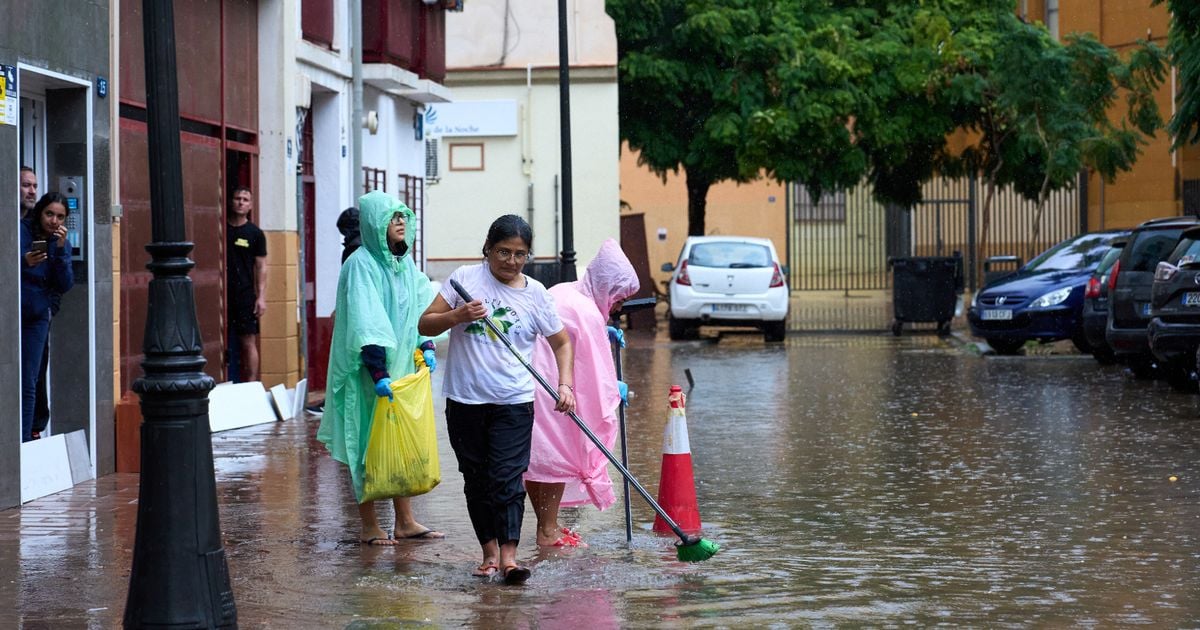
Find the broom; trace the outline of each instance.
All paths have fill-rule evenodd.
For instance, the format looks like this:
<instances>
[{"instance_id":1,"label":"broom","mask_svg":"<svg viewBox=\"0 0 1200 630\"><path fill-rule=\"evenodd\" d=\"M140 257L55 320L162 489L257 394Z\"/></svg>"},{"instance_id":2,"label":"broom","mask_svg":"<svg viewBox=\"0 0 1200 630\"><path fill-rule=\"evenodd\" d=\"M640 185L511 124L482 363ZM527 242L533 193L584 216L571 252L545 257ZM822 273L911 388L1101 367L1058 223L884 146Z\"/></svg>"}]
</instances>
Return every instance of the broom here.
<instances>
[{"instance_id":1,"label":"broom","mask_svg":"<svg viewBox=\"0 0 1200 630\"><path fill-rule=\"evenodd\" d=\"M679 538L680 542L676 544L677 557L680 561L691 562L699 562L709 559L719 551L719 545L698 536L687 536L673 519L666 513L627 469L602 443L599 439L574 412L568 412L569 416L591 441L619 471L622 475L638 492ZM490 317L484 315L483 322L495 336L499 338L512 353L551 396L557 404L560 399L556 391L521 354L512 344L505 334L493 323ZM468 303L474 300L458 282L450 280L451 287Z\"/></svg>"}]
</instances>

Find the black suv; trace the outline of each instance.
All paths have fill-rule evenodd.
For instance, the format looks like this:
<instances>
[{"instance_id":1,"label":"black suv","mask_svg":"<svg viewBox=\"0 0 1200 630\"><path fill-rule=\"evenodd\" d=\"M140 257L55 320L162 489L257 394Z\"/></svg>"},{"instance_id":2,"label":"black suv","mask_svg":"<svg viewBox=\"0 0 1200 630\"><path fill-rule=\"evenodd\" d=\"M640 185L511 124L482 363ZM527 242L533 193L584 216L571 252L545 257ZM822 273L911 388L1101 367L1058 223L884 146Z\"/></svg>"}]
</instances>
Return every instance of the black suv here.
<instances>
[{"instance_id":1,"label":"black suv","mask_svg":"<svg viewBox=\"0 0 1200 630\"><path fill-rule=\"evenodd\" d=\"M1149 345L1147 329L1151 316L1151 289L1157 264L1167 258L1174 249L1184 231L1200 222L1193 215L1150 220L1141 224L1132 231L1127 244L1110 274L1109 283L1109 314L1106 332L1106 339L1118 361L1128 366L1137 378L1149 378L1155 375L1156 362Z\"/></svg>"},{"instance_id":2,"label":"black suv","mask_svg":"<svg viewBox=\"0 0 1200 630\"><path fill-rule=\"evenodd\" d=\"M1193 373L1197 367L1197 350L1200 346L1200 227L1193 227L1184 231L1178 244L1165 261L1158 263L1152 287L1151 302L1152 318L1147 329L1150 347L1167 381L1178 390L1197 391Z\"/></svg>"},{"instance_id":3,"label":"black suv","mask_svg":"<svg viewBox=\"0 0 1200 630\"><path fill-rule=\"evenodd\" d=\"M1101 364L1110 364L1115 362L1115 356L1106 339L1106 330L1109 310L1108 289L1109 274L1127 242L1128 233L1112 241L1110 248L1105 254L1089 279L1085 289L1082 313L1083 326L1090 351L1094 358Z\"/></svg>"}]
</instances>

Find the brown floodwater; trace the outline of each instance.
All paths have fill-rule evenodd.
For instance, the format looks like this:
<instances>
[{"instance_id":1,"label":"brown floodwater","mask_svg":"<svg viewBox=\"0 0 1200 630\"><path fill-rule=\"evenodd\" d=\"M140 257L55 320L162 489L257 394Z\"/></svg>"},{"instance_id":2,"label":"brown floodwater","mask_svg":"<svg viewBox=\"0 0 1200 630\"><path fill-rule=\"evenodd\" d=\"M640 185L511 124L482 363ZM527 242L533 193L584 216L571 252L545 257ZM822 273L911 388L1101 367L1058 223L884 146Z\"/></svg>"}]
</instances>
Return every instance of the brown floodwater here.
<instances>
[{"instance_id":1,"label":"brown floodwater","mask_svg":"<svg viewBox=\"0 0 1200 630\"><path fill-rule=\"evenodd\" d=\"M1039 626L1196 625L1200 609L1200 399L1136 380L1084 357L980 357L933 335L801 335L772 347L749 335L680 343L631 334L624 368L634 396L628 418L630 469L656 493L669 386L696 379L686 407L704 535L723 549L700 565L676 562L671 540L651 533L652 511L634 494L632 543L626 544L622 508L564 510L563 518L591 544L588 549L540 552L533 547L533 514L527 511L521 556L534 570L525 587L507 587L468 576L478 559L453 455L441 431L442 485L413 502L420 520L448 534L444 541L375 548L357 546L357 520L347 476L315 440L316 418L251 428L214 435L221 520L240 619L244 627L486 626L561 628L901 625ZM110 627L120 624L136 510L136 477L111 475L87 487L0 514L0 562L11 568L5 586L16 604L0 617L52 625Z\"/></svg>"}]
</instances>

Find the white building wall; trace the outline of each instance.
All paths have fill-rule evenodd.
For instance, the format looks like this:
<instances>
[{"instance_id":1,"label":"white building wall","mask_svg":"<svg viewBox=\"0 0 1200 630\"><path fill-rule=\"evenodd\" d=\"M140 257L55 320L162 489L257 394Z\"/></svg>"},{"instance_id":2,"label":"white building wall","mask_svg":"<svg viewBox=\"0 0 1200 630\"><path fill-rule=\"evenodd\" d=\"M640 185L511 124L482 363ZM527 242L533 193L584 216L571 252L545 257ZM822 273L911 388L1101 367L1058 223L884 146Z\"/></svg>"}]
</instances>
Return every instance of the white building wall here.
<instances>
[{"instance_id":1,"label":"white building wall","mask_svg":"<svg viewBox=\"0 0 1200 630\"><path fill-rule=\"evenodd\" d=\"M295 24L295 71L311 89L310 115L313 121L315 200L314 234L315 278L310 278L316 301L316 317L330 317L336 301L336 286L341 263L342 237L336 226L337 218L344 209L355 204L362 193L363 173L351 173L351 137L360 127L352 121L352 66L347 4L339 1L335 6L334 46L331 50L303 41L297 13ZM376 134L362 129L363 166L385 170L385 191L398 197L403 196L399 175L425 177L424 143L414 136L413 118L422 112L422 104L363 83L363 112L374 111L379 119ZM295 208L294 167L293 160L291 209ZM291 107L301 106L305 99L300 94ZM297 5L297 0L286 0Z\"/></svg>"},{"instance_id":2,"label":"white building wall","mask_svg":"<svg viewBox=\"0 0 1200 630\"><path fill-rule=\"evenodd\" d=\"M439 153L440 182L428 187L426 232L427 274L443 280L455 267L480 260L480 250L490 223L501 214L514 213L529 219L534 233L534 254L539 261L552 260L561 250L561 169L556 0L530 0L518 3L501 0L471 0L464 11L447 15L447 85L453 89L455 102L511 100L519 104L516 136L442 136ZM615 26L604 12L604 0L568 0L571 71L571 95L574 245L579 275L606 238L619 238L619 140ZM453 170L450 161L454 146L482 142L484 167L481 171ZM533 184L532 211L527 194Z\"/></svg>"},{"instance_id":3,"label":"white building wall","mask_svg":"<svg viewBox=\"0 0 1200 630\"><path fill-rule=\"evenodd\" d=\"M296 55L299 27L296 0L262 0L259 4L258 62L259 66L259 175L256 184L258 226L266 231L297 230L296 195L296 91L295 87Z\"/></svg>"}]
</instances>

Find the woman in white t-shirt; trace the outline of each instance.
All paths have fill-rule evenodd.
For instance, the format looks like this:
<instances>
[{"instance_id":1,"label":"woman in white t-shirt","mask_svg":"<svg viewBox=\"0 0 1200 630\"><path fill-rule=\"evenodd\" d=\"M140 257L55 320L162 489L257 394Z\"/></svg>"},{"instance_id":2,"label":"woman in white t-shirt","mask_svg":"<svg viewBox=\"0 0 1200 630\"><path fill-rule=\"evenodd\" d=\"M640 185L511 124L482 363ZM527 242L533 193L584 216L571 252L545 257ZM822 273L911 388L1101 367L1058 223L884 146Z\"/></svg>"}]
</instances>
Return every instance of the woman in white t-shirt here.
<instances>
[{"instance_id":1,"label":"woman in white t-shirt","mask_svg":"<svg viewBox=\"0 0 1200 630\"><path fill-rule=\"evenodd\" d=\"M526 495L522 477L529 463L533 418L534 380L521 363L480 319L487 315L527 359L532 356L536 338L543 335L551 345L558 370L558 412L574 411L573 350L570 339L558 317L553 299L542 283L521 273L532 246L532 232L527 222L515 215L504 215L492 223L483 247L484 263L457 268L449 277L463 286L474 301L465 303L447 281L419 321L420 334L432 336L451 330L443 384L449 437L462 473L469 516L483 551L482 562L472 574L486 578L501 572L506 583L523 583L531 572L516 561Z\"/></svg>"}]
</instances>

